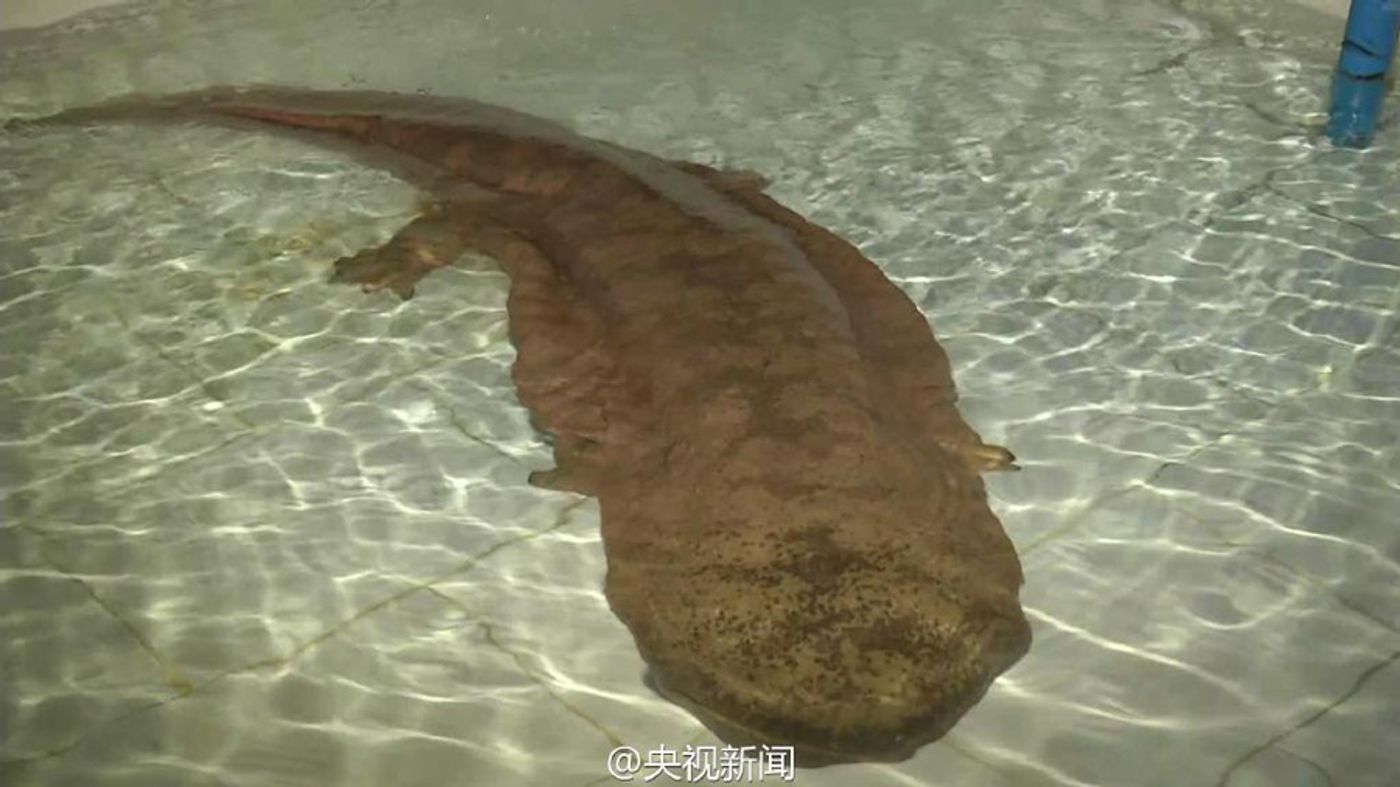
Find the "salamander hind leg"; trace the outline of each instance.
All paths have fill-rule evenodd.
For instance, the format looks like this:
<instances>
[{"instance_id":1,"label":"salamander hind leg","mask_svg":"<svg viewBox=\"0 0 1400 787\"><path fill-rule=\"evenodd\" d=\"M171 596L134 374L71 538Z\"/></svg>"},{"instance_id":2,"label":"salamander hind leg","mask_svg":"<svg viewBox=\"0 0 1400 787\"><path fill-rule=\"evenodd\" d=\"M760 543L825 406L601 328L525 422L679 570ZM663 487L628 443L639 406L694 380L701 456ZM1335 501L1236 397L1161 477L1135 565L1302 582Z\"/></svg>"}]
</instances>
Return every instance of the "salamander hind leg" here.
<instances>
[{"instance_id":1,"label":"salamander hind leg","mask_svg":"<svg viewBox=\"0 0 1400 787\"><path fill-rule=\"evenodd\" d=\"M359 284L365 293L388 289L406 300L413 296L417 283L426 275L436 269L449 266L472 245L463 230L445 216L437 213L430 213L413 220L383 245L367 249L336 261L330 282Z\"/></svg>"}]
</instances>

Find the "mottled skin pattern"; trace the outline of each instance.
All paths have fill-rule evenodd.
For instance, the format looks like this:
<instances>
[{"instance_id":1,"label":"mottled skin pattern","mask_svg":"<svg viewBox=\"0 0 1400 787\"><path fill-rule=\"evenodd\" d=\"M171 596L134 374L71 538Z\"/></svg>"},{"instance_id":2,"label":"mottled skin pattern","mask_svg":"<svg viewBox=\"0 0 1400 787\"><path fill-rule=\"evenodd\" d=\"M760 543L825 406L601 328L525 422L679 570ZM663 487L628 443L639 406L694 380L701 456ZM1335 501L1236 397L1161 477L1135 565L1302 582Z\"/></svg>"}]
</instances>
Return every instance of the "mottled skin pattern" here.
<instances>
[{"instance_id":1,"label":"mottled skin pattern","mask_svg":"<svg viewBox=\"0 0 1400 787\"><path fill-rule=\"evenodd\" d=\"M557 469L533 474L532 483L598 496L608 568L606 595L651 668L650 683L732 743L794 744L800 764L901 759L943 734L1029 646L1030 635L1017 598L1023 575L1011 544L987 504L980 471L1013 466L1007 450L984 444L957 414L948 360L916 307L852 246L764 196L757 177L669 162L571 134L558 127L486 105L384 94L341 94L250 87L153 99L131 98L34 122L186 120L300 128L421 185L434 205L386 245L337 262L333 278L410 297L422 276L471 249L497 258L513 280L508 303L519 397L553 439Z\"/></svg>"}]
</instances>

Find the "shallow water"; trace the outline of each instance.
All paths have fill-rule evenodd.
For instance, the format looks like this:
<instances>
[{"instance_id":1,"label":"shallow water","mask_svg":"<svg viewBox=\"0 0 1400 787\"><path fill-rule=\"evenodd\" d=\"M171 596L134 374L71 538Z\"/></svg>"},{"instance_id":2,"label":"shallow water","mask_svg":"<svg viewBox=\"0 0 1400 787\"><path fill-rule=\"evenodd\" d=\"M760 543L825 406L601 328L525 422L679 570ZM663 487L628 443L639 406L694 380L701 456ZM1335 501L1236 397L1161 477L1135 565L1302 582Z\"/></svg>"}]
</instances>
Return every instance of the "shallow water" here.
<instances>
[{"instance_id":1,"label":"shallow water","mask_svg":"<svg viewBox=\"0 0 1400 787\"><path fill-rule=\"evenodd\" d=\"M989 477L990 495L1024 562L1034 648L945 739L903 764L844 766L797 774L802 785L1368 785L1400 770L1400 601L1400 100L1391 99L1389 132L1366 154L1333 150L1315 139L1338 31L1336 19L1290 5L1117 2L806 2L644 4L633 2L186 2L163 0L107 9L38 31L0 33L0 116L36 114L124 93L256 81L465 95L535 113L635 148L767 173L774 197L858 243L928 314L954 361L968 421L1021 456L1025 472ZM417 211L415 191L390 177L297 141L214 129L114 127L0 134L0 783L7 785L585 785L606 783L610 749L716 743L691 717L647 692L631 638L606 607L596 504L528 487L526 472L550 464L509 384L503 276L479 259L431 276L411 303L322 283L331 260L387 238Z\"/></svg>"}]
</instances>

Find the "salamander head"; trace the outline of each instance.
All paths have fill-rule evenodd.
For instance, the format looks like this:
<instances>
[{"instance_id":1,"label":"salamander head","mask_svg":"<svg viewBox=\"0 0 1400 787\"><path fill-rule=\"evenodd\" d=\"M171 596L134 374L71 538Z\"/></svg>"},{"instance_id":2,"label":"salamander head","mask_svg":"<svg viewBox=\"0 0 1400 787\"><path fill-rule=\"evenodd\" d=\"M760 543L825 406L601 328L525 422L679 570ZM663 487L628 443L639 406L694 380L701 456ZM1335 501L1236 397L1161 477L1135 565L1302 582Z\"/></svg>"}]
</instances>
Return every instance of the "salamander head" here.
<instances>
[{"instance_id":1,"label":"salamander head","mask_svg":"<svg viewBox=\"0 0 1400 787\"><path fill-rule=\"evenodd\" d=\"M723 740L736 745L765 744L795 747L798 765L900 760L942 735L983 696L992 681L1028 651L1031 633L1017 600L1022 576L1012 546L988 508L980 481L961 462L941 461L931 464L918 452L889 451L848 464L842 482L812 474L790 446L778 452L784 460L751 484L730 475L695 482L691 521L650 531L687 534L665 555L609 546L608 598L633 633L650 670L649 682L666 697L690 710Z\"/></svg>"}]
</instances>

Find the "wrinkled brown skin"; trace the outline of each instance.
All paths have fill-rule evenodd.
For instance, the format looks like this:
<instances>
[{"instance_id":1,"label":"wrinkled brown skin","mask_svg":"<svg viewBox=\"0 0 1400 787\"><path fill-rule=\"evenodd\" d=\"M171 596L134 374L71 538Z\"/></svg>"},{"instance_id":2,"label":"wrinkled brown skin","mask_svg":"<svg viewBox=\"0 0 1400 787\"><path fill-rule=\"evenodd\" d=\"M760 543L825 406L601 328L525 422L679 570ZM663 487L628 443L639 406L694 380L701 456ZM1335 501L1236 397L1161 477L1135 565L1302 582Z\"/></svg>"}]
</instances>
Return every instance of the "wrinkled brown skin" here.
<instances>
[{"instance_id":1,"label":"wrinkled brown skin","mask_svg":"<svg viewBox=\"0 0 1400 787\"><path fill-rule=\"evenodd\" d=\"M1012 545L988 506L980 471L1014 466L1007 450L986 444L958 415L948 359L917 308L853 246L766 197L757 177L671 162L571 134L557 126L484 104L398 95L243 88L151 99L136 97L10 126L105 121L180 120L299 128L424 187L435 206L384 246L337 262L333 278L410 297L422 276L471 250L497 258L512 279L508 305L519 397L553 439L557 469L532 475L533 483L599 497L608 569L605 594L651 668L650 683L730 743L793 745L800 765L903 758L946 732L1029 647L1030 632L1017 598L1023 575Z\"/></svg>"}]
</instances>

